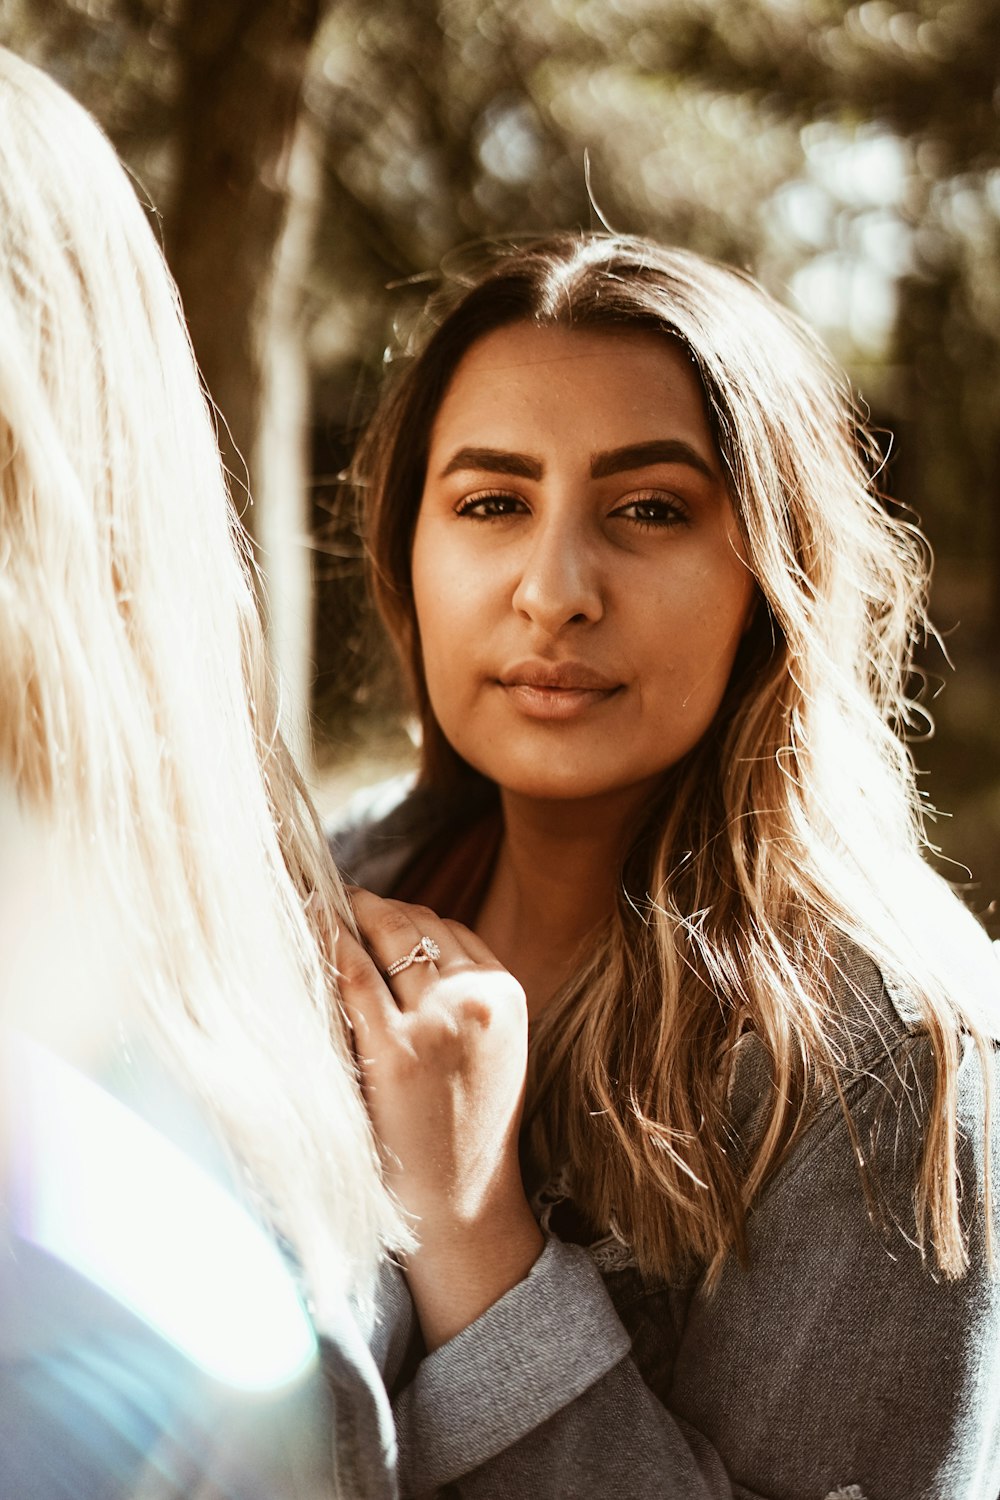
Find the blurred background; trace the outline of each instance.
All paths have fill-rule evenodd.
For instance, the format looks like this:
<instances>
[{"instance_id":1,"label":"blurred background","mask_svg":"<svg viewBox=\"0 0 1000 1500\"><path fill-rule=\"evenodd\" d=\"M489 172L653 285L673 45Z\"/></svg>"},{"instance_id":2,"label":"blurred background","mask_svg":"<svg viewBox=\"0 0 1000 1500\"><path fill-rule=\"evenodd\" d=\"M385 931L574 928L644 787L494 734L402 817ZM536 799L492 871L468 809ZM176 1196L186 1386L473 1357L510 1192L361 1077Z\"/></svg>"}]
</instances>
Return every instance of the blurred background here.
<instances>
[{"instance_id":1,"label":"blurred background","mask_svg":"<svg viewBox=\"0 0 1000 1500\"><path fill-rule=\"evenodd\" d=\"M1000 0L450 0L0 0L0 42L45 67L99 117L135 175L178 279L202 372L225 421L222 442L267 577L271 650L284 682L287 725L327 810L357 786L413 759L398 687L362 597L360 546L337 481L379 382L387 349L406 336L441 266L480 238L600 223L656 236L747 267L816 326L845 364L890 454L886 488L919 515L937 555L931 611L943 641L925 647L923 698L937 728L914 744L944 869L998 938L1000 931L1000 536Z\"/></svg>"}]
</instances>

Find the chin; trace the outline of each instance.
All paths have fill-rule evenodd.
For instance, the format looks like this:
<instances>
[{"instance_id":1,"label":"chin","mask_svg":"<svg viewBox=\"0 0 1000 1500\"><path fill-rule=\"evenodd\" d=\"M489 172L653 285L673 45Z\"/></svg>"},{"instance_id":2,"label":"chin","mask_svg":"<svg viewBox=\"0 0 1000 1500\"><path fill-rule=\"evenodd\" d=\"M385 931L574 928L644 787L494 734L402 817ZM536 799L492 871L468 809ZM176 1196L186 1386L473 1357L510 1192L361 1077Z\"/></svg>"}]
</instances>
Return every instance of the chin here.
<instances>
[{"instance_id":1,"label":"chin","mask_svg":"<svg viewBox=\"0 0 1000 1500\"><path fill-rule=\"evenodd\" d=\"M544 768L528 768L512 766L508 763L498 764L496 758L487 756L474 757L460 750L459 754L473 769L493 783L504 793L542 800L571 800L578 797L592 795L589 778L581 779L578 775L554 771L551 766Z\"/></svg>"},{"instance_id":2,"label":"chin","mask_svg":"<svg viewBox=\"0 0 1000 1500\"><path fill-rule=\"evenodd\" d=\"M541 802L563 802L584 801L610 794L617 789L602 783L592 784L585 782L548 779L518 781L514 779L498 783L502 792L510 795Z\"/></svg>"},{"instance_id":3,"label":"chin","mask_svg":"<svg viewBox=\"0 0 1000 1500\"><path fill-rule=\"evenodd\" d=\"M543 767L519 767L508 764L501 766L487 757L478 762L471 762L477 770L496 784L503 794L543 802L562 802L587 801L620 795L646 778L630 778L576 768L561 769L550 764Z\"/></svg>"}]
</instances>

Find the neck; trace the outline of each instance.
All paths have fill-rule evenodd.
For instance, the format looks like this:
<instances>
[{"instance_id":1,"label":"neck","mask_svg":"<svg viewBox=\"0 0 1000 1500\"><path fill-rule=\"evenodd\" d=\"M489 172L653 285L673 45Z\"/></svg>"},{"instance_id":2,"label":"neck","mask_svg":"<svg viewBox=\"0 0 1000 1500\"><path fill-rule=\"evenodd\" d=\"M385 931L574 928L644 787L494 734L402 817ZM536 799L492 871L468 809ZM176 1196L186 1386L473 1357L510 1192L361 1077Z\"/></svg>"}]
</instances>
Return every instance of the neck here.
<instances>
[{"instance_id":1,"label":"neck","mask_svg":"<svg viewBox=\"0 0 1000 1500\"><path fill-rule=\"evenodd\" d=\"M566 801L539 801L501 792L504 832L494 872L475 925L478 933L525 988L530 1016L537 1015L570 976L581 947L613 910L623 856L636 814L649 791L645 788L612 796Z\"/></svg>"}]
</instances>

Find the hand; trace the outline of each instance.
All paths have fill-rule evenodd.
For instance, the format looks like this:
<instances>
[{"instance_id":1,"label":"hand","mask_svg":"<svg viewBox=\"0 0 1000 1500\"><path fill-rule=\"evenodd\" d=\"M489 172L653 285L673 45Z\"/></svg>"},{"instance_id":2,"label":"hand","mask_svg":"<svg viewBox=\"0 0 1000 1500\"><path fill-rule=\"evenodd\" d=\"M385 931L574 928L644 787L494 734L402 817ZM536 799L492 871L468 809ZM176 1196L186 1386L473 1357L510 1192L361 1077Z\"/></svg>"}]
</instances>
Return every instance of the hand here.
<instances>
[{"instance_id":1,"label":"hand","mask_svg":"<svg viewBox=\"0 0 1000 1500\"><path fill-rule=\"evenodd\" d=\"M418 1220L419 1249L408 1261L407 1273L429 1347L445 1342L525 1275L544 1244L523 1192L517 1153L527 1056L527 1016L523 990L474 933L423 908L387 901L356 889L351 898L368 951L343 929L337 939L337 961L344 1006L352 1026L366 1100L387 1160L387 1178L404 1208ZM384 971L426 937L436 943L441 955L435 961L414 963L388 979Z\"/></svg>"}]
</instances>

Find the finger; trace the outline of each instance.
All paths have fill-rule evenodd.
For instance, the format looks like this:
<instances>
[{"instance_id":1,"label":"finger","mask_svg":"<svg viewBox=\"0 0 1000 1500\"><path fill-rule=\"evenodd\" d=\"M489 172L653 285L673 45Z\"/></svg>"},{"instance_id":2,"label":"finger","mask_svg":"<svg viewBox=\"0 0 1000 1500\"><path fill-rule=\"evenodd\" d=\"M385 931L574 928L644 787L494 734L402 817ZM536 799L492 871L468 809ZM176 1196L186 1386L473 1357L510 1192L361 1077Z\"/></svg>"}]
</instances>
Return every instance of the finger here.
<instances>
[{"instance_id":1,"label":"finger","mask_svg":"<svg viewBox=\"0 0 1000 1500\"><path fill-rule=\"evenodd\" d=\"M360 888L356 888L350 893L359 925L366 939L377 938L381 941L387 930L395 932L397 916L408 919L410 925L399 929L407 933L415 931L414 943L422 936L431 937L441 949L442 957L437 962L439 967L453 960L470 957L468 942L470 938L487 954L487 949L460 923L441 917L428 907L377 896Z\"/></svg>"},{"instance_id":2,"label":"finger","mask_svg":"<svg viewBox=\"0 0 1000 1500\"><path fill-rule=\"evenodd\" d=\"M459 922L449 919L445 923L458 947L474 962L492 967L502 967L496 956L486 943L473 931Z\"/></svg>"},{"instance_id":3,"label":"finger","mask_svg":"<svg viewBox=\"0 0 1000 1500\"><path fill-rule=\"evenodd\" d=\"M377 895L370 891L359 887L351 892L352 905L360 925L375 932L384 927L393 928L399 919L406 918L415 925L430 923L437 928L443 927L443 920L430 908Z\"/></svg>"},{"instance_id":4,"label":"finger","mask_svg":"<svg viewBox=\"0 0 1000 1500\"><path fill-rule=\"evenodd\" d=\"M428 907L382 898L359 889L351 894L356 916L365 940L386 959L386 967L400 958L426 935L441 949L441 958L437 961L439 966L468 956L464 941L465 929L459 924L444 920ZM412 936L413 941L404 949L406 939Z\"/></svg>"},{"instance_id":5,"label":"finger","mask_svg":"<svg viewBox=\"0 0 1000 1500\"><path fill-rule=\"evenodd\" d=\"M389 1030L399 1013L395 997L385 981L377 962L353 936L342 929L336 944L336 965L341 1001L355 1032L359 1048L362 1052L370 1039L375 1042Z\"/></svg>"},{"instance_id":6,"label":"finger","mask_svg":"<svg viewBox=\"0 0 1000 1500\"><path fill-rule=\"evenodd\" d=\"M356 910L362 935L373 958L400 1009L416 1009L426 996L429 984L439 977L438 962L445 963L444 949L452 960L458 950L455 941L435 914L400 903L381 899L365 893L357 899Z\"/></svg>"}]
</instances>

